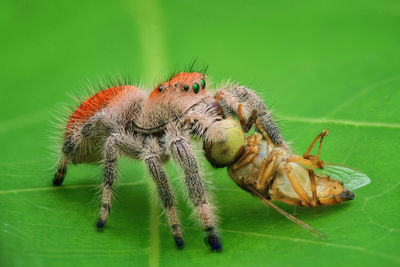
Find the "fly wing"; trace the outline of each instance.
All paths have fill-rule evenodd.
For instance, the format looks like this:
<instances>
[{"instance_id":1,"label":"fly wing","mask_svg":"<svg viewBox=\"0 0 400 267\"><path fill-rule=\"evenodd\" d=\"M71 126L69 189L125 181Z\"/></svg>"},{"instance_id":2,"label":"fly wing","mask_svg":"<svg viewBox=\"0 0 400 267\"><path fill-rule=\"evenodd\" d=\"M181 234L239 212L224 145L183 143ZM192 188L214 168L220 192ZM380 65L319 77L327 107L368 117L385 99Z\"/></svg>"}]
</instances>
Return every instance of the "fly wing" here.
<instances>
[{"instance_id":1,"label":"fly wing","mask_svg":"<svg viewBox=\"0 0 400 267\"><path fill-rule=\"evenodd\" d=\"M365 174L359 171L352 168L333 163L328 162L324 162L325 164L324 169L313 169L318 173L324 174L329 176L335 179L343 182L346 187L351 190L354 190L361 187L365 186L371 182L370 178Z\"/></svg>"}]
</instances>

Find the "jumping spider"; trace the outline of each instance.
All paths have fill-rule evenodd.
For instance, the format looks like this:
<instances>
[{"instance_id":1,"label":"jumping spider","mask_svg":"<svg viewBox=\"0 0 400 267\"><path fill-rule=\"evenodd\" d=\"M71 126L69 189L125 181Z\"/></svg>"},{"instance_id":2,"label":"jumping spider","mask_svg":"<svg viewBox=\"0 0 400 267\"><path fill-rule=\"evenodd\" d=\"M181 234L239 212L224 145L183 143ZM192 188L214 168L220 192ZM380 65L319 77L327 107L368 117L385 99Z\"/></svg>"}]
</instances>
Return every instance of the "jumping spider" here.
<instances>
[{"instance_id":1,"label":"jumping spider","mask_svg":"<svg viewBox=\"0 0 400 267\"><path fill-rule=\"evenodd\" d=\"M213 95L208 91L204 74L195 72L181 72L155 88L150 94L131 85L120 85L107 88L93 95L84 101L80 105L70 116L66 124L63 144L57 169L52 183L58 187L63 182L68 164L103 162L104 166L101 205L96 225L100 228L104 226L110 212L112 191L112 185L116 178L116 165L118 157L125 156L139 160L143 160L151 177L154 181L178 250L183 247L182 231L174 205L175 201L163 166L171 156L182 169L189 198L197 212L200 223L206 234L205 241L212 251L222 250L212 210L199 169L189 138L190 134L212 142L224 140L219 121L229 115L237 115L239 104L241 104L246 118L255 110L263 128L275 145L282 146L282 139L278 129L260 98L249 89L235 84L219 90Z\"/></svg>"}]
</instances>

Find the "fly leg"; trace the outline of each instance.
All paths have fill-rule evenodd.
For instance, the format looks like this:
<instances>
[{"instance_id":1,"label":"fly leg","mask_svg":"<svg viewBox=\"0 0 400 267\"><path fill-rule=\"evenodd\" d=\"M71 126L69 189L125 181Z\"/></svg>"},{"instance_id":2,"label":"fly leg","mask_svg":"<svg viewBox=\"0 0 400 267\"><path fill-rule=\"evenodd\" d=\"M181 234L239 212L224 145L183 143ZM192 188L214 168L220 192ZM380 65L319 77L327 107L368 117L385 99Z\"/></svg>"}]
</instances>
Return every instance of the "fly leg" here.
<instances>
[{"instance_id":1,"label":"fly leg","mask_svg":"<svg viewBox=\"0 0 400 267\"><path fill-rule=\"evenodd\" d=\"M308 169L308 172L310 180L310 184L312 195L312 206L317 206L318 202L317 192L316 187L316 181L314 171L312 169Z\"/></svg>"},{"instance_id":2,"label":"fly leg","mask_svg":"<svg viewBox=\"0 0 400 267\"><path fill-rule=\"evenodd\" d=\"M310 160L312 164L310 165L309 165L311 169L318 168L323 168L323 161L320 160L320 156L322 143L324 138L328 133L328 130L322 130L322 132L318 135L315 138L306 151L303 155L303 158L307 160ZM310 153L311 151L318 139L320 139L320 141L318 149L317 156L310 155Z\"/></svg>"},{"instance_id":3,"label":"fly leg","mask_svg":"<svg viewBox=\"0 0 400 267\"><path fill-rule=\"evenodd\" d=\"M233 170L236 170L241 168L251 163L257 155L259 151L259 147L255 146L257 142L257 135L253 135L251 136L246 137L246 142L248 146L248 147L238 160L232 165Z\"/></svg>"},{"instance_id":4,"label":"fly leg","mask_svg":"<svg viewBox=\"0 0 400 267\"><path fill-rule=\"evenodd\" d=\"M256 148L251 148L247 149L239 159L240 160L236 161L232 167L235 170L239 169L247 165L252 162L257 155L259 150L258 147L254 147Z\"/></svg>"},{"instance_id":5,"label":"fly leg","mask_svg":"<svg viewBox=\"0 0 400 267\"><path fill-rule=\"evenodd\" d=\"M323 168L323 163L320 159L320 155L323 138L328 134L328 130L322 130L322 131L314 140L310 145L304 155L303 153L303 158L307 159L310 158L309 152L310 153L316 141L320 138L320 141L316 158L315 158L318 165L318 167ZM314 167L313 166L308 169L308 170L310 181L311 189L313 197L313 206L316 206L318 201L316 187L316 183L314 171L313 172Z\"/></svg>"},{"instance_id":6,"label":"fly leg","mask_svg":"<svg viewBox=\"0 0 400 267\"><path fill-rule=\"evenodd\" d=\"M258 178L256 186L257 191L258 190L265 190L267 183L269 180L273 175L276 169L276 167L277 157L275 155L271 156L272 159L270 160L266 157L263 161ZM268 163L268 167L267 165Z\"/></svg>"},{"instance_id":7,"label":"fly leg","mask_svg":"<svg viewBox=\"0 0 400 267\"><path fill-rule=\"evenodd\" d=\"M250 190L253 194L257 196L267 205L273 208L279 213L288 219L313 235L321 239L325 240L327 239L326 235L305 223L296 218L280 208L267 199L255 189L250 188Z\"/></svg>"},{"instance_id":8,"label":"fly leg","mask_svg":"<svg viewBox=\"0 0 400 267\"><path fill-rule=\"evenodd\" d=\"M239 104L237 114L241 124L243 131L247 133L251 128L253 124L255 124L257 128L262 134L267 143L267 147L270 147L269 146L272 142L269 136L264 129L266 128L262 125L262 124L258 118L258 112L255 108L251 113L251 114L246 122L244 117L242 104ZM286 144L282 141L281 147L288 151L289 151L289 149Z\"/></svg>"},{"instance_id":9,"label":"fly leg","mask_svg":"<svg viewBox=\"0 0 400 267\"><path fill-rule=\"evenodd\" d=\"M302 201L303 204L307 207L313 206L312 205L312 203L309 198L306 192L302 186L300 182L296 176L292 174L292 170L288 163L286 163L285 166L285 171L289 181L291 184L294 190Z\"/></svg>"},{"instance_id":10,"label":"fly leg","mask_svg":"<svg viewBox=\"0 0 400 267\"><path fill-rule=\"evenodd\" d=\"M322 160L320 160L320 156L322 144L324 137L328 134L328 130L322 130L320 134L315 137L315 138L306 151L303 155L303 157L293 157L289 158L288 162L295 162L308 166L308 172L309 176L312 195L312 206L316 206L318 201L315 176L313 169L318 168L322 169L324 166L324 164ZM318 140L319 139L321 140L320 141L318 149L317 156L310 155L310 153L315 144Z\"/></svg>"},{"instance_id":11,"label":"fly leg","mask_svg":"<svg viewBox=\"0 0 400 267\"><path fill-rule=\"evenodd\" d=\"M254 109L246 122L243 113L243 105L241 104L239 104L237 114L243 130L246 133L250 130L252 126L255 122L257 119L257 110Z\"/></svg>"}]
</instances>

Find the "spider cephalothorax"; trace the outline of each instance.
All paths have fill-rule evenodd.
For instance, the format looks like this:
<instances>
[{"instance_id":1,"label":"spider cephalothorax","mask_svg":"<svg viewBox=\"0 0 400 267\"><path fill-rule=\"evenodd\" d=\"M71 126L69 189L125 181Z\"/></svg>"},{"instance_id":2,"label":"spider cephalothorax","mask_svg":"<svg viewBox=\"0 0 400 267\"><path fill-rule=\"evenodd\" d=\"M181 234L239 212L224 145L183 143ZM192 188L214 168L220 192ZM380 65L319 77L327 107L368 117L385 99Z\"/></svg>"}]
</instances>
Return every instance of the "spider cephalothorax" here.
<instances>
[{"instance_id":1,"label":"spider cephalothorax","mask_svg":"<svg viewBox=\"0 0 400 267\"><path fill-rule=\"evenodd\" d=\"M204 74L193 72L187 73L181 72L167 81L160 84L150 93L141 90L131 85L120 85L107 88L93 95L84 101L80 105L70 116L66 126L58 167L53 180L53 185L61 185L64 179L68 163L102 163L104 167L101 206L96 227L103 227L108 217L111 206L112 185L116 177L116 163L120 155L144 161L148 171L154 181L177 247L183 248L182 231L174 205L175 201L163 165L170 158L177 162L184 174L184 181L188 192L188 196L196 211L201 225L206 233L206 242L212 250L219 251L221 247L213 214L196 158L193 152L189 137L191 134L209 141L223 141L223 130L220 123L221 119L228 115L237 115L239 106L245 117L249 117L252 111L257 110L260 123L275 145L282 146L282 140L279 132L262 101L249 89L235 84L219 90L213 95L208 91Z\"/></svg>"}]
</instances>

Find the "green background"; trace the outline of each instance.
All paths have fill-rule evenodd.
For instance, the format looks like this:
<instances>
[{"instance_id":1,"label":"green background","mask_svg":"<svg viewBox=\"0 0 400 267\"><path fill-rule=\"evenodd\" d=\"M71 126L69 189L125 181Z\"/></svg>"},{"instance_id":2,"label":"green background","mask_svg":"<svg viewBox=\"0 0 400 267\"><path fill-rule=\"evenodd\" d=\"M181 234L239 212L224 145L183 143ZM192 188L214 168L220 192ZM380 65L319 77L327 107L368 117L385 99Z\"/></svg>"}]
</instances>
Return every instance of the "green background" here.
<instances>
[{"instance_id":1,"label":"green background","mask_svg":"<svg viewBox=\"0 0 400 267\"><path fill-rule=\"evenodd\" d=\"M400 264L400 203L399 170L400 104L400 2L387 0L357 1L226 1L160 1L15 1L0 2L1 56L0 161L0 266L125 266L134 264L156 266L189 264L193 266L215 265L326 266L350 265L357 266L392 266ZM202 240L203 236L189 217L191 212L183 198L179 197L179 208L184 230L185 247L181 252L176 249L158 205L151 201L147 177L141 163L124 160L120 163L121 174L111 216L103 232L97 232L94 226L98 210L98 191L96 186L101 180L101 168L90 166L72 166L62 188L53 188L50 183L56 158L51 156L53 116L67 104L74 103L70 95L81 95L86 89L86 81L97 81L107 75L127 73L150 89L173 69L183 68L197 56L201 64L209 64L208 78L214 81L213 87L231 78L257 91L278 120L285 139L291 142L294 151L302 153L315 135L325 127L331 131L323 149L323 159L348 165L361 170L371 177L371 184L355 191L356 199L343 205L310 209L278 205L326 234L328 241L316 239L237 187L227 176L226 169L214 170L202 159L218 208L223 249L221 253L210 253ZM170 165L169 173L178 192L178 175Z\"/></svg>"}]
</instances>

